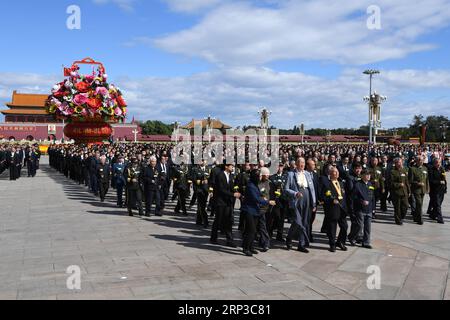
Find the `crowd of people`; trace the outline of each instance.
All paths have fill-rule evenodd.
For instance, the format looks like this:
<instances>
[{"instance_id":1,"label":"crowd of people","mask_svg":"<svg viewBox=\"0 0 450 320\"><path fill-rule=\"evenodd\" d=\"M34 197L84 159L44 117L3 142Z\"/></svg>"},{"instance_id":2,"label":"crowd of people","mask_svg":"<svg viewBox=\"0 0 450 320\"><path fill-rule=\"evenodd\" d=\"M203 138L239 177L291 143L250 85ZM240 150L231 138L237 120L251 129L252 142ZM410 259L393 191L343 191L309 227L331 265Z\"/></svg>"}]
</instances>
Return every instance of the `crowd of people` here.
<instances>
[{"instance_id":1,"label":"crowd of people","mask_svg":"<svg viewBox=\"0 0 450 320\"><path fill-rule=\"evenodd\" d=\"M293 240L298 241L298 250L304 253L314 240L312 228L318 208L323 207L325 217L321 231L327 234L331 251L347 250L346 244L353 246L359 243L365 248L370 248L371 221L377 218L377 213L387 213L389 203L393 204L395 224L402 225L409 209L416 224L424 224L423 204L424 198L428 193L430 199L426 214L438 223L444 223L441 206L447 191L446 171L450 170L447 148L439 145L417 146L318 145L310 146L282 145L280 149L280 163L276 174L271 174L266 163L262 159L256 164L247 163L237 167L231 163L220 163L214 160L211 166L205 158L200 164L184 163L176 166L171 158L173 144L115 144L93 146L56 145L49 147L50 165L72 180L84 185L103 202L110 188L115 189L118 207L127 207L130 216L136 210L140 216L150 216L154 205L154 215L162 216L172 189L172 199L177 201L174 213L188 215L187 206L192 207L197 203L197 224L209 228L209 215L214 217L211 234L211 243L218 243L219 230L225 235L227 246L236 247L232 230L237 199L240 203L239 229L242 233L244 254L251 255L258 252L254 249L255 242L263 253L270 249L272 239L276 231L276 240L285 242L287 248L291 249ZM35 177L41 155L37 145L0 145L0 174L9 169L10 181L21 178L23 168L27 169L28 177ZM291 225L286 236L284 230L286 218ZM348 218L352 224L349 229Z\"/></svg>"},{"instance_id":2,"label":"crowd of people","mask_svg":"<svg viewBox=\"0 0 450 320\"><path fill-rule=\"evenodd\" d=\"M242 247L245 255L250 256L258 253L255 246L262 252L269 251L273 238L285 244L288 250L292 249L293 241L298 241L297 251L307 253L311 243L315 242L312 228L319 207L323 209L325 215L321 231L327 235L331 252L335 252L337 248L346 251L347 245L354 246L358 244L371 250L371 224L378 214L387 214L389 202L393 204L395 224L402 225L409 209L416 224L424 224L423 203L426 193L430 198L427 215L438 223L444 223L441 206L447 191L446 171L448 167L447 149L439 145L418 146L316 145L311 146L285 145L280 146L280 162L276 173L272 175L263 159L256 164L247 163L237 166L232 163L220 163L216 160L203 159L199 164L185 163L175 164L171 158L173 144L114 144L97 146L55 145L49 148L50 165L67 177L86 187L103 202L110 188L115 189L118 208L126 207L131 217L135 212L140 216L162 216L170 196L172 201L176 201L175 214L188 215L187 207L192 207L197 203L196 223L207 229L213 216L210 243L218 244L219 233L225 236L227 246L237 247L233 234L238 198L240 205L238 228L242 234ZM286 222L290 223L289 231L285 233Z\"/></svg>"},{"instance_id":3,"label":"crowd of people","mask_svg":"<svg viewBox=\"0 0 450 320\"><path fill-rule=\"evenodd\" d=\"M28 177L34 178L39 167L39 163L41 155L38 145L27 145L23 146L19 144L18 145L10 144L0 145L0 176L4 171L9 170L9 176L11 181L14 181L18 179L22 176L22 169L26 167Z\"/></svg>"}]
</instances>

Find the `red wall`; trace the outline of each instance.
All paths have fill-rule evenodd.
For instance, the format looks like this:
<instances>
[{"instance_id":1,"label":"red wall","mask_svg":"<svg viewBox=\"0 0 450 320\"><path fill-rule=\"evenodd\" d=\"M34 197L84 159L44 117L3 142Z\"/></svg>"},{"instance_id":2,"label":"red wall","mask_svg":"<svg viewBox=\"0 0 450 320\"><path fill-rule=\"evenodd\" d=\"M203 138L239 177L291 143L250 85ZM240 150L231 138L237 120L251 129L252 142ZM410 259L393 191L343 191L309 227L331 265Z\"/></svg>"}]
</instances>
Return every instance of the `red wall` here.
<instances>
[{"instance_id":1,"label":"red wall","mask_svg":"<svg viewBox=\"0 0 450 320\"><path fill-rule=\"evenodd\" d=\"M45 140L49 137L48 130L48 124L35 124L13 123L5 123L0 125L0 139L9 139L10 137L14 137L16 141L24 139L31 135L35 140ZM138 137L139 139L141 130L138 125L130 124L113 124L113 135L114 139L118 139L122 140L125 138L129 141L134 141L134 135L133 131L138 130L139 132ZM61 124L56 124L56 133L55 135L57 140L61 140L63 136L63 130L64 126Z\"/></svg>"}]
</instances>

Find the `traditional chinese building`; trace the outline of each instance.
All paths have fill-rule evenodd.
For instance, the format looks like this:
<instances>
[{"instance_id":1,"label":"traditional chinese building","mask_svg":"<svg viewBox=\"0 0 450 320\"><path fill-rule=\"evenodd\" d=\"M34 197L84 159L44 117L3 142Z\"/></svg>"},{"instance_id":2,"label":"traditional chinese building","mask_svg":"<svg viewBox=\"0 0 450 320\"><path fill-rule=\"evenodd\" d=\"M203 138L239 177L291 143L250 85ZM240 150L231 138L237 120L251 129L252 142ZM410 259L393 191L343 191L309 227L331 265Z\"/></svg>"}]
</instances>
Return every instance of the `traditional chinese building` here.
<instances>
[{"instance_id":1,"label":"traditional chinese building","mask_svg":"<svg viewBox=\"0 0 450 320\"><path fill-rule=\"evenodd\" d=\"M0 125L0 139L15 140L60 140L63 138L64 124L60 121L47 114L45 108L45 102L48 96L39 94L25 94L14 91L12 97L12 102L6 103L7 109L0 111L5 117L5 122ZM138 132L138 140L141 135L141 129L134 121L129 124L112 124L113 130L113 139L123 141L134 141L136 132Z\"/></svg>"}]
</instances>

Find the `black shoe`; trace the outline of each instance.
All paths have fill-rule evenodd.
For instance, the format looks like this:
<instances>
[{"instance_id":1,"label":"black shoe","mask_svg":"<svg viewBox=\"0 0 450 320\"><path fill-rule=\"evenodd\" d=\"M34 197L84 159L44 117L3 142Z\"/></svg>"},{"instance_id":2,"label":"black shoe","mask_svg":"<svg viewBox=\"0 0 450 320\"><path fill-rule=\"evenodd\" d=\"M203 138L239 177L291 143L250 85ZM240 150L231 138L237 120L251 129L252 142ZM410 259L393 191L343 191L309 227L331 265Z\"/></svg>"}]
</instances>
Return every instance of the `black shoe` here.
<instances>
[{"instance_id":1,"label":"black shoe","mask_svg":"<svg viewBox=\"0 0 450 320\"><path fill-rule=\"evenodd\" d=\"M145 217L150 217L150 215L151 214L147 213L146 212Z\"/></svg>"},{"instance_id":2,"label":"black shoe","mask_svg":"<svg viewBox=\"0 0 450 320\"><path fill-rule=\"evenodd\" d=\"M437 223L440 224L444 224L444 221L442 220L438 220Z\"/></svg>"},{"instance_id":3,"label":"black shoe","mask_svg":"<svg viewBox=\"0 0 450 320\"><path fill-rule=\"evenodd\" d=\"M245 250L243 252L245 256L250 257L254 256L253 255L251 251Z\"/></svg>"},{"instance_id":4,"label":"black shoe","mask_svg":"<svg viewBox=\"0 0 450 320\"><path fill-rule=\"evenodd\" d=\"M361 247L368 249L372 249L374 248L370 245L364 245Z\"/></svg>"},{"instance_id":5,"label":"black shoe","mask_svg":"<svg viewBox=\"0 0 450 320\"><path fill-rule=\"evenodd\" d=\"M337 247L341 249L343 251L347 251L348 250L346 246L342 243L337 243Z\"/></svg>"},{"instance_id":6,"label":"black shoe","mask_svg":"<svg viewBox=\"0 0 450 320\"><path fill-rule=\"evenodd\" d=\"M254 249L251 249L250 252L255 255L258 254L258 251Z\"/></svg>"},{"instance_id":7,"label":"black shoe","mask_svg":"<svg viewBox=\"0 0 450 320\"><path fill-rule=\"evenodd\" d=\"M268 249L270 248L265 247L260 250L260 251L264 253L270 250Z\"/></svg>"},{"instance_id":8,"label":"black shoe","mask_svg":"<svg viewBox=\"0 0 450 320\"><path fill-rule=\"evenodd\" d=\"M218 241L214 239L210 239L210 243L216 245L218 245Z\"/></svg>"},{"instance_id":9,"label":"black shoe","mask_svg":"<svg viewBox=\"0 0 450 320\"><path fill-rule=\"evenodd\" d=\"M129 216L132 217L134 216L132 212L129 212Z\"/></svg>"},{"instance_id":10,"label":"black shoe","mask_svg":"<svg viewBox=\"0 0 450 320\"><path fill-rule=\"evenodd\" d=\"M234 242L228 241L226 244L227 247L236 248L237 248L237 246Z\"/></svg>"},{"instance_id":11,"label":"black shoe","mask_svg":"<svg viewBox=\"0 0 450 320\"><path fill-rule=\"evenodd\" d=\"M419 225L423 225L424 224L423 221L420 221L416 223Z\"/></svg>"},{"instance_id":12,"label":"black shoe","mask_svg":"<svg viewBox=\"0 0 450 320\"><path fill-rule=\"evenodd\" d=\"M292 247L291 243L286 240L286 246L288 251L292 249Z\"/></svg>"},{"instance_id":13,"label":"black shoe","mask_svg":"<svg viewBox=\"0 0 450 320\"><path fill-rule=\"evenodd\" d=\"M356 243L352 240L350 241L349 242L350 246L355 247L356 245Z\"/></svg>"},{"instance_id":14,"label":"black shoe","mask_svg":"<svg viewBox=\"0 0 450 320\"><path fill-rule=\"evenodd\" d=\"M333 253L336 252L336 247L334 246L330 246L330 247L329 251Z\"/></svg>"},{"instance_id":15,"label":"black shoe","mask_svg":"<svg viewBox=\"0 0 450 320\"><path fill-rule=\"evenodd\" d=\"M404 225L403 224L403 222L401 221L397 221L396 224L400 226Z\"/></svg>"},{"instance_id":16,"label":"black shoe","mask_svg":"<svg viewBox=\"0 0 450 320\"><path fill-rule=\"evenodd\" d=\"M309 253L309 250L304 247L300 246L299 246L297 250L298 251L304 253Z\"/></svg>"}]
</instances>

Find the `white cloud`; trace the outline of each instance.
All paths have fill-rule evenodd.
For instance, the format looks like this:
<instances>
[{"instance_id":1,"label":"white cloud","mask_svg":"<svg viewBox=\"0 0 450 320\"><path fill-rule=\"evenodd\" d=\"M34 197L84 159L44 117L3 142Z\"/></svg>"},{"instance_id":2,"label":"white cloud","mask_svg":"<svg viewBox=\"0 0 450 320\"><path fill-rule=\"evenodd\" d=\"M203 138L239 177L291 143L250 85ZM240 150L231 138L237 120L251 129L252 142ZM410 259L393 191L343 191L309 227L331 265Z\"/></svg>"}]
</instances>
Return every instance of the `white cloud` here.
<instances>
[{"instance_id":1,"label":"white cloud","mask_svg":"<svg viewBox=\"0 0 450 320\"><path fill-rule=\"evenodd\" d=\"M450 25L450 0L418 0L413 3L408 0L378 0L376 4L381 8L382 30L369 30L366 25L368 17L366 10L373 0L349 1L315 0L306 1L275 1L273 6L257 6L251 2L228 2L208 12L198 24L190 28L155 40L155 45L169 52L202 58L220 65L257 65L279 60L295 59L332 61L344 64L365 64L404 57L411 53L435 48L433 43L419 42L418 38L431 32Z\"/></svg>"},{"instance_id":2,"label":"white cloud","mask_svg":"<svg viewBox=\"0 0 450 320\"><path fill-rule=\"evenodd\" d=\"M368 93L368 79L359 70L347 69L341 76L334 80L329 80L300 73L277 72L268 68L256 67L235 67L197 74L190 77L168 78L147 78L135 80L123 78L117 81L126 94L132 112L140 119L158 119L168 122L178 121L188 122L193 118L203 118L210 114L233 126L258 123L257 111L264 105L273 111L271 122L275 125L284 128L288 128L303 122L309 127L358 127L365 124L367 116L367 107L362 98ZM383 109L384 126L388 127L407 125L415 113L450 115L450 95L445 93L450 87L450 71L431 71L401 70L384 72L374 81L374 87L389 98ZM430 89L440 92L427 92ZM415 93L414 97L408 93Z\"/></svg>"},{"instance_id":3,"label":"white cloud","mask_svg":"<svg viewBox=\"0 0 450 320\"><path fill-rule=\"evenodd\" d=\"M131 115L141 120L156 119L167 122L180 121L187 124L192 118L202 118L211 115L233 126L241 126L247 124L258 124L258 110L262 107L268 107L272 112L271 123L282 128L289 128L304 122L308 128L315 127L359 127L367 122L367 107L362 98L368 93L368 78L358 69L346 69L337 79L331 80L296 72L279 72L263 67L235 67L233 68L220 68L214 71L196 74L188 77L162 78L152 77L133 79L122 77L110 80L120 86L128 102ZM383 107L382 117L384 126L388 127L408 125L414 114L434 115L439 113L450 117L450 71L438 70L423 71L415 70L386 70L374 79L374 89L389 97ZM13 89L25 93L40 93L49 94L52 85L61 80L61 76L50 76L31 74L0 73L0 102L5 103L10 101Z\"/></svg>"},{"instance_id":4,"label":"white cloud","mask_svg":"<svg viewBox=\"0 0 450 320\"><path fill-rule=\"evenodd\" d=\"M94 0L92 1L96 4L103 5L107 4L112 3L116 5L120 8L125 11L133 11L134 9L134 5L137 0Z\"/></svg>"},{"instance_id":5,"label":"white cloud","mask_svg":"<svg viewBox=\"0 0 450 320\"><path fill-rule=\"evenodd\" d=\"M228 1L220 0L163 0L169 5L170 9L177 12L190 13L196 13L203 10L211 8L219 4Z\"/></svg>"}]
</instances>

